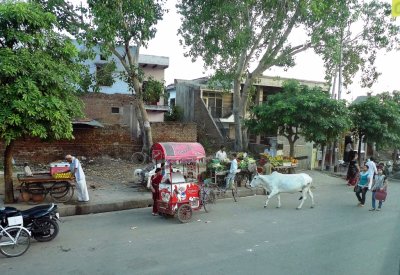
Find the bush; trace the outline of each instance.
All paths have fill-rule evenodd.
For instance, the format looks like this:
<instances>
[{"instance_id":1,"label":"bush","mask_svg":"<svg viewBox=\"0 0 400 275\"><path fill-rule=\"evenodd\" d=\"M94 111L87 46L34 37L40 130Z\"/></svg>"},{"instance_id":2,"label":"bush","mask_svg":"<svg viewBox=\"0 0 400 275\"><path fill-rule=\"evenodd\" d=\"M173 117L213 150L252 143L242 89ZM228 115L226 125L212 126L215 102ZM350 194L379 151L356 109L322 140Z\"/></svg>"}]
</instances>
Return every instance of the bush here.
<instances>
[{"instance_id":1,"label":"bush","mask_svg":"<svg viewBox=\"0 0 400 275\"><path fill-rule=\"evenodd\" d=\"M183 117L183 109L181 107L177 106L173 106L170 113L166 114L164 118L166 122L167 121L181 121Z\"/></svg>"}]
</instances>

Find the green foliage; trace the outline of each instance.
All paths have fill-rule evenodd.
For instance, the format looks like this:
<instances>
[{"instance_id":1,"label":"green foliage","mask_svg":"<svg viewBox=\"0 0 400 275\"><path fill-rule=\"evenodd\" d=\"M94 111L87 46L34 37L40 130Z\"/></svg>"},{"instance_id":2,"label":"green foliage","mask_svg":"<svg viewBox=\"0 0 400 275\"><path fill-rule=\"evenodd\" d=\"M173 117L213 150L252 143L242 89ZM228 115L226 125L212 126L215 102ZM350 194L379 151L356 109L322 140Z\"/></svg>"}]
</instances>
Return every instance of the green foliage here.
<instances>
[{"instance_id":1,"label":"green foliage","mask_svg":"<svg viewBox=\"0 0 400 275\"><path fill-rule=\"evenodd\" d=\"M114 62L107 62L109 63L100 64L96 64L96 85L99 86L111 86L113 85L115 81L113 75L114 70L115 72L116 67Z\"/></svg>"},{"instance_id":2,"label":"green foliage","mask_svg":"<svg viewBox=\"0 0 400 275\"><path fill-rule=\"evenodd\" d=\"M400 34L399 27L390 16L390 4L377 0L368 1L348 0L296 0L292 1L272 0L265 1L261 0L229 1L219 0L213 1L193 0L181 0L177 6L178 10L182 17L182 24L178 32L182 37L181 43L187 50L185 54L195 60L200 57L204 60L205 67L214 70L220 82L234 87L234 115L236 123L236 134L240 133L241 129L240 117L244 117L248 101L248 90L267 69L276 66L285 68L294 67L296 55L311 48L323 58L326 69L326 80L330 80L337 72L340 63L343 72L344 86L350 84L356 73L361 70L363 86L369 86L380 76L375 67L376 55L379 49L393 49L398 43ZM301 30L305 34L302 38L296 34ZM358 29L362 23L363 29L359 33ZM240 141L241 137L237 136L235 140ZM292 35L296 35L295 39L290 39Z\"/></svg>"},{"instance_id":3,"label":"green foliage","mask_svg":"<svg viewBox=\"0 0 400 275\"><path fill-rule=\"evenodd\" d=\"M382 1L362 1L352 0L350 1L338 1L338 9L337 13L330 13L327 16L331 22L336 23L331 28L313 33L313 39L316 43L314 49L316 53L322 56L325 64L326 72L326 79L329 80L337 72L341 63L343 74L343 83L345 87L351 84L357 72L361 71L362 77L362 86L370 88L380 75L376 68L375 63L379 49L392 50L396 48L399 42L399 26L390 15L391 5ZM362 29L359 27L362 23Z\"/></svg>"},{"instance_id":4,"label":"green foliage","mask_svg":"<svg viewBox=\"0 0 400 275\"><path fill-rule=\"evenodd\" d=\"M79 92L77 88L81 80L82 66L75 62L78 56L78 51L68 38L54 31L57 26L55 15L44 12L39 5L20 2L6 2L0 4L0 124L0 138L8 144L12 141L24 136L34 136L44 139L53 139L72 138L72 119L81 115L82 102L77 97Z\"/></svg>"},{"instance_id":5,"label":"green foliage","mask_svg":"<svg viewBox=\"0 0 400 275\"><path fill-rule=\"evenodd\" d=\"M174 105L176 106L173 106L170 113L165 114L164 119L166 121L181 121L183 117L183 110L180 106Z\"/></svg>"},{"instance_id":6,"label":"green foliage","mask_svg":"<svg viewBox=\"0 0 400 275\"><path fill-rule=\"evenodd\" d=\"M351 114L354 126L354 131L360 138L364 136L364 141L370 143L375 142L378 148L383 148L391 145L398 146L400 139L400 105L398 99L399 94L395 92L395 93L391 95L387 93L379 96L369 97L364 101L354 104L350 106Z\"/></svg>"},{"instance_id":7,"label":"green foliage","mask_svg":"<svg viewBox=\"0 0 400 275\"><path fill-rule=\"evenodd\" d=\"M338 101L330 98L329 95L318 87L309 87L304 85L300 85L297 81L289 81L283 84L283 92L269 96L267 102L261 105L255 106L251 111L251 118L245 122L251 132L258 134L270 132L274 132L284 136L288 139L290 143L296 141L300 135L304 136L307 141L313 141L322 144L332 141L347 129L351 128L351 121L344 101Z\"/></svg>"},{"instance_id":8,"label":"green foliage","mask_svg":"<svg viewBox=\"0 0 400 275\"><path fill-rule=\"evenodd\" d=\"M148 77L147 82L146 80L143 84L143 99L144 101L149 103L154 102L158 102L161 96L163 96L165 91L164 84L165 83L156 80L152 77Z\"/></svg>"}]
</instances>

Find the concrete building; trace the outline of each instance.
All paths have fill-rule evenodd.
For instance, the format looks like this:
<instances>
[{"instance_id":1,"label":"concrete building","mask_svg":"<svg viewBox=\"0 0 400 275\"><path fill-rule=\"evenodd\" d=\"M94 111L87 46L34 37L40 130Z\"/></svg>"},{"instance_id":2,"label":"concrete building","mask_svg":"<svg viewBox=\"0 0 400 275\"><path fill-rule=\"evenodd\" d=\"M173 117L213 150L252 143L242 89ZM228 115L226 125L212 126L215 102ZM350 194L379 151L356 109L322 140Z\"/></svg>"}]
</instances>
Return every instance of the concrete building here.
<instances>
[{"instance_id":1,"label":"concrete building","mask_svg":"<svg viewBox=\"0 0 400 275\"><path fill-rule=\"evenodd\" d=\"M217 144L226 144L235 139L235 133L233 113L233 91L214 90L209 87L207 78L201 78L192 80L175 80L176 100L176 104L184 109L184 122L196 122L198 125L198 131L206 136L206 140L210 140ZM259 152L263 151L267 144L271 144L271 147L276 149L280 154L288 154L289 150L289 144L285 138L273 133L269 135L249 135L249 145L253 151ZM281 92L283 83L290 79L278 77L262 76L254 85L256 89L255 103L260 104L266 101L268 96ZM313 153L313 146L300 139L296 144L296 156L307 156L310 161ZM303 80L298 80L302 85L317 86L327 90L328 88L325 82L319 82ZM309 162L304 166L310 166Z\"/></svg>"},{"instance_id":2,"label":"concrete building","mask_svg":"<svg viewBox=\"0 0 400 275\"><path fill-rule=\"evenodd\" d=\"M106 57L100 53L100 48L97 46L93 49L96 54L94 59L84 61L84 64L89 67L89 72L95 76L96 86L99 92L93 92L81 97L85 104L85 116L98 120L104 124L117 124L129 126L133 138L139 135L137 119L137 115L132 104L133 99L132 94L135 93L121 77L125 71L121 63L116 56L112 55ZM159 81L164 82L165 70L169 65L169 58L163 56L143 55L139 55L139 66L143 71L145 80L151 77ZM150 122L164 122L164 114L169 110L163 96L156 102L144 102ZM107 69L107 64L115 62L115 70L112 71ZM133 55L136 51L136 47L131 46L130 50ZM79 49L83 49L83 45L75 44ZM122 53L122 48L116 50Z\"/></svg>"}]
</instances>

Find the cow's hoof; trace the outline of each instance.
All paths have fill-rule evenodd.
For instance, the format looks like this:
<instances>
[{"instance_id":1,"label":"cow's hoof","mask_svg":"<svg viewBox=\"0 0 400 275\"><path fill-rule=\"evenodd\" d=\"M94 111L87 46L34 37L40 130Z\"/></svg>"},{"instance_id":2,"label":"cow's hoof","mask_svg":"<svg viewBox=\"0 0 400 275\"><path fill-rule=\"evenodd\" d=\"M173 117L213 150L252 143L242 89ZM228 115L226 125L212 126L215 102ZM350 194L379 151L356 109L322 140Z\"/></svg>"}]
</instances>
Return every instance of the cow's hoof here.
<instances>
[{"instance_id":1,"label":"cow's hoof","mask_svg":"<svg viewBox=\"0 0 400 275\"><path fill-rule=\"evenodd\" d=\"M280 208L280 206L276 206L276 208Z\"/></svg>"},{"instance_id":2,"label":"cow's hoof","mask_svg":"<svg viewBox=\"0 0 400 275\"><path fill-rule=\"evenodd\" d=\"M314 208L314 205L313 205L309 208Z\"/></svg>"},{"instance_id":3,"label":"cow's hoof","mask_svg":"<svg viewBox=\"0 0 400 275\"><path fill-rule=\"evenodd\" d=\"M297 207L296 210L300 210L302 208Z\"/></svg>"},{"instance_id":4,"label":"cow's hoof","mask_svg":"<svg viewBox=\"0 0 400 275\"><path fill-rule=\"evenodd\" d=\"M266 204L265 206L264 204L264 208L267 208Z\"/></svg>"}]
</instances>

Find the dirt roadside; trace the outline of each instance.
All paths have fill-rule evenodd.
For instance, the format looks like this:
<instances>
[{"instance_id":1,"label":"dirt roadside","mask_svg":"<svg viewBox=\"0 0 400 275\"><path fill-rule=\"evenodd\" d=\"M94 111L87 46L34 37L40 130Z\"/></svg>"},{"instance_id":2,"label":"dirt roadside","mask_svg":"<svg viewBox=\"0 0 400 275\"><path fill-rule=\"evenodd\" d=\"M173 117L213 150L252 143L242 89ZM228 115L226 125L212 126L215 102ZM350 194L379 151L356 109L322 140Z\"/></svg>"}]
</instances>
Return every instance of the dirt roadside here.
<instances>
[{"instance_id":1,"label":"dirt roadside","mask_svg":"<svg viewBox=\"0 0 400 275\"><path fill-rule=\"evenodd\" d=\"M134 188L138 191L146 191L146 188L134 181L134 170L145 167L145 165L136 165L128 161L120 159L115 159L108 157L103 157L90 159L78 157L82 164L86 177L88 188L95 189L100 189L119 190L129 188ZM50 164L30 165L33 172L37 172L50 171ZM16 177L16 173L22 173L24 168L20 165L16 165L13 170L14 178L14 188L18 187L18 181ZM3 171L0 171L0 194L4 194L4 175Z\"/></svg>"}]
</instances>

